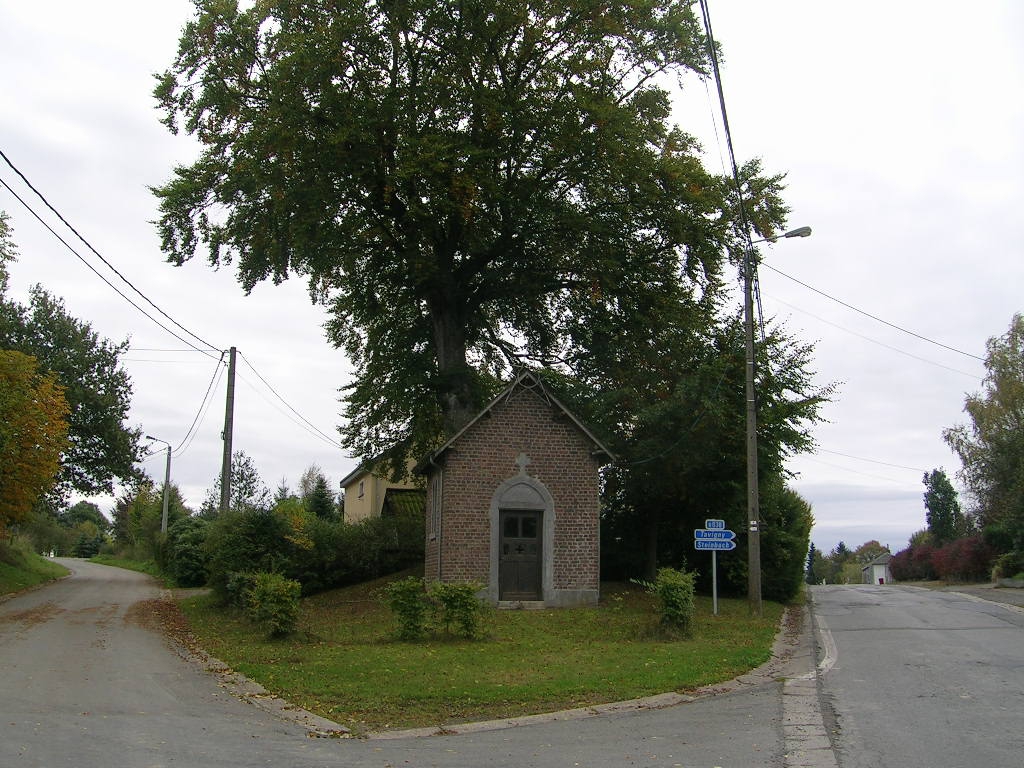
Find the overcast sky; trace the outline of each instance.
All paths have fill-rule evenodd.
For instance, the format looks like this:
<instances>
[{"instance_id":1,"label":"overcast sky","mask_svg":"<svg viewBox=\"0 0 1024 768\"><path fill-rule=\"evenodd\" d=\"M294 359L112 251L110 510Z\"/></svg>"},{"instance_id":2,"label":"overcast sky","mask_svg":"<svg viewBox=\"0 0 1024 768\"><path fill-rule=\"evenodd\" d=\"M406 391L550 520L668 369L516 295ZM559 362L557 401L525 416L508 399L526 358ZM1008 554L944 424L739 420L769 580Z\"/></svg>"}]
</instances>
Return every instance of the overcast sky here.
<instances>
[{"instance_id":1,"label":"overcast sky","mask_svg":"<svg viewBox=\"0 0 1024 768\"><path fill-rule=\"evenodd\" d=\"M713 30L724 51L723 82L737 159L762 158L768 171L786 173L791 226L811 225L813 237L782 241L764 250L765 265L760 274L765 315L783 320L792 334L815 343L819 382L839 384L816 435L820 451L793 461L794 485L813 505L816 523L811 539L826 551L842 539L852 547L874 538L899 550L924 523L922 473L941 466L952 475L960 466L941 438L942 429L963 421L964 396L980 389L986 339L1006 332L1013 314L1024 311L1024 141L1024 4L1012 1L832 3L817 0L710 0ZM157 306L216 347L240 349L234 445L251 456L271 490L284 478L293 489L305 468L317 463L335 484L356 465L337 445L338 391L351 372L344 356L323 340L324 312L311 305L301 279L243 294L229 267L216 272L199 260L177 269L164 262L155 231L156 205L147 187L167 180L174 165L194 158L191 139L171 136L157 119L152 74L169 66L192 4L178 0L78 2L0 2L0 149L77 229ZM124 362L135 384L131 423L179 448L218 367L215 360L191 351L115 294L34 219L6 189L0 188L0 208L10 213L22 257L13 267L11 294L23 299L34 282L65 299L68 310L111 339L132 341ZM224 377L193 440L173 456L172 479L196 507L219 472L224 403ZM705 85L692 78L678 94L677 123L703 140L710 168L724 172L720 117ZM113 283L120 282L59 224L10 168L0 162L0 177ZM144 463L151 476L162 479L163 452ZM955 352L885 325L862 312L964 353ZM309 428L270 391L260 376L319 432Z\"/></svg>"}]
</instances>

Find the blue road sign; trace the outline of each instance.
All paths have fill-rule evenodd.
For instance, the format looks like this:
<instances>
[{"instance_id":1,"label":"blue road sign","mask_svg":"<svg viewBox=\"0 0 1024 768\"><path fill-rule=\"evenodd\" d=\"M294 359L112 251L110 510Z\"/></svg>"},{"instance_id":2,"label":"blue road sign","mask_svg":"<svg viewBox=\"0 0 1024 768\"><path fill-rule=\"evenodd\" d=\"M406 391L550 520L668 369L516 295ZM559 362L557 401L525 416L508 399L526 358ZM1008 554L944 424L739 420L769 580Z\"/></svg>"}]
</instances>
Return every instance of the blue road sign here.
<instances>
[{"instance_id":1,"label":"blue road sign","mask_svg":"<svg viewBox=\"0 0 1024 768\"><path fill-rule=\"evenodd\" d=\"M715 530L724 530L726 526L724 520L718 519L707 519L705 523L705 528Z\"/></svg>"},{"instance_id":2,"label":"blue road sign","mask_svg":"<svg viewBox=\"0 0 1024 768\"><path fill-rule=\"evenodd\" d=\"M735 532L728 530L716 530L694 529L694 535L695 539L714 540L731 540L735 538Z\"/></svg>"},{"instance_id":3,"label":"blue road sign","mask_svg":"<svg viewBox=\"0 0 1024 768\"><path fill-rule=\"evenodd\" d=\"M735 541L729 540L715 540L699 539L695 541L695 550L729 551L735 549L736 545Z\"/></svg>"}]
</instances>

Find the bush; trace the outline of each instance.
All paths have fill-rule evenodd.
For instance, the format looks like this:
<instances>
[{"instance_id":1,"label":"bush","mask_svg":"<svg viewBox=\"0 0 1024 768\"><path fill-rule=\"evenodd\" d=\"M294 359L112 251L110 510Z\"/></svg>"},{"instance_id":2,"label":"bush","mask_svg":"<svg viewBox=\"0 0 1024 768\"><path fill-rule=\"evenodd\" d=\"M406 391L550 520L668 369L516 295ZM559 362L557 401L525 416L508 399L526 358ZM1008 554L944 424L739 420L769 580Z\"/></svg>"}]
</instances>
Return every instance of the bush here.
<instances>
[{"instance_id":1,"label":"bush","mask_svg":"<svg viewBox=\"0 0 1024 768\"><path fill-rule=\"evenodd\" d=\"M996 559L992 573L993 579L1012 578L1017 578L1024 577L1024 552L1019 550L1004 554Z\"/></svg>"},{"instance_id":2,"label":"bush","mask_svg":"<svg viewBox=\"0 0 1024 768\"><path fill-rule=\"evenodd\" d=\"M222 597L227 603L243 610L247 609L249 595L255 585L257 573L249 571L238 571L228 574L224 585Z\"/></svg>"},{"instance_id":3,"label":"bush","mask_svg":"<svg viewBox=\"0 0 1024 768\"><path fill-rule=\"evenodd\" d=\"M935 552L933 556L933 565L938 576L948 581L979 581L988 580L996 552L979 536L956 539Z\"/></svg>"},{"instance_id":4,"label":"bush","mask_svg":"<svg viewBox=\"0 0 1024 768\"><path fill-rule=\"evenodd\" d=\"M254 575L250 587L246 593L246 612L269 637L279 637L293 632L298 622L301 585L296 581L287 579L279 574L262 572Z\"/></svg>"},{"instance_id":5,"label":"bush","mask_svg":"<svg viewBox=\"0 0 1024 768\"><path fill-rule=\"evenodd\" d=\"M396 636L399 640L412 641L422 639L426 633L426 622L429 606L423 580L415 577L408 578L391 582L383 589L384 603L393 613L397 621Z\"/></svg>"},{"instance_id":6,"label":"bush","mask_svg":"<svg viewBox=\"0 0 1024 768\"><path fill-rule=\"evenodd\" d=\"M429 594L433 609L435 625L447 634L457 634L470 639L479 639L483 633L483 622L486 606L477 596L483 585L476 583L449 583L435 582L430 585Z\"/></svg>"},{"instance_id":7,"label":"bush","mask_svg":"<svg viewBox=\"0 0 1024 768\"><path fill-rule=\"evenodd\" d=\"M662 568L657 571L656 581L652 584L648 582L636 581L657 599L660 629L670 637L692 637L695 609L694 593L695 589L695 574L671 568Z\"/></svg>"},{"instance_id":8,"label":"bush","mask_svg":"<svg viewBox=\"0 0 1024 768\"><path fill-rule=\"evenodd\" d=\"M287 573L291 565L291 546L286 538L290 531L285 520L269 512L261 510L232 511L222 514L209 524L203 547L209 570L209 584L222 600L233 601L228 589L228 580L231 575L243 572L264 572Z\"/></svg>"},{"instance_id":9,"label":"bush","mask_svg":"<svg viewBox=\"0 0 1024 768\"><path fill-rule=\"evenodd\" d=\"M926 543L911 547L896 554L890 564L893 578L898 581L932 580L939 579L950 581L967 581L988 580L996 552L980 535L957 539L939 548Z\"/></svg>"},{"instance_id":10,"label":"bush","mask_svg":"<svg viewBox=\"0 0 1024 768\"><path fill-rule=\"evenodd\" d=\"M412 641L423 639L429 630L438 633L453 634L472 639L479 639L483 634L483 621L488 607L476 596L483 586L477 583L450 583L434 582L427 588L423 579L414 576L389 583L383 590L383 602L393 612L397 624L395 635L399 640Z\"/></svg>"},{"instance_id":11,"label":"bush","mask_svg":"<svg viewBox=\"0 0 1024 768\"><path fill-rule=\"evenodd\" d=\"M889 566L895 581L930 581L936 579L936 575L933 563L935 548L929 544L925 543L916 546L912 546L895 554Z\"/></svg>"},{"instance_id":12,"label":"bush","mask_svg":"<svg viewBox=\"0 0 1024 768\"><path fill-rule=\"evenodd\" d=\"M184 587L198 587L206 584L208 572L207 566L208 558L204 548L208 524L208 520L198 517L184 517L169 527L167 541L164 549L166 553L166 569L178 585Z\"/></svg>"}]
</instances>

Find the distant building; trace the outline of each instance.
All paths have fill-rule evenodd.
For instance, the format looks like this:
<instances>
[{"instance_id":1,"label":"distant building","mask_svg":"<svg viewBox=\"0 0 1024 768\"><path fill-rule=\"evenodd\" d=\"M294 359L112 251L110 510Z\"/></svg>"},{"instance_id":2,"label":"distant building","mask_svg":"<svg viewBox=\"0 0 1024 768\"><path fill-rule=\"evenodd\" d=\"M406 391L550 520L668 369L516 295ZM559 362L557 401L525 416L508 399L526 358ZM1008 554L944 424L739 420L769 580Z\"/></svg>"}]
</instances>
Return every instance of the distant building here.
<instances>
[{"instance_id":1,"label":"distant building","mask_svg":"<svg viewBox=\"0 0 1024 768\"><path fill-rule=\"evenodd\" d=\"M876 584L880 585L889 584L894 582L890 568L890 564L892 557L891 553L886 552L879 555L862 567L862 582L865 584Z\"/></svg>"},{"instance_id":2,"label":"distant building","mask_svg":"<svg viewBox=\"0 0 1024 768\"><path fill-rule=\"evenodd\" d=\"M396 481L392 480L389 472L384 466L374 462L362 464L340 482L344 492L344 516L347 523L355 523L365 519L384 516L412 506L422 510L423 506L423 489L422 481L414 477L411 471L414 463L410 460L407 465L405 476Z\"/></svg>"}]
</instances>

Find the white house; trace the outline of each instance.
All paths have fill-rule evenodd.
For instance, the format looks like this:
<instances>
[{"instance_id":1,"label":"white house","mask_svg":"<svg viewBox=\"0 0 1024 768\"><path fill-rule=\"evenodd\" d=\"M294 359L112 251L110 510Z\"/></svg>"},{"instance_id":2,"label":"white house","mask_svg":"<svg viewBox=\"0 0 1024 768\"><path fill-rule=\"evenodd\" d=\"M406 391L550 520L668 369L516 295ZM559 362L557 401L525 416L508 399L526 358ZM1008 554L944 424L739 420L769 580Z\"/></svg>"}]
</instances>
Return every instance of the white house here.
<instances>
[{"instance_id":1,"label":"white house","mask_svg":"<svg viewBox=\"0 0 1024 768\"><path fill-rule=\"evenodd\" d=\"M888 551L878 556L862 567L862 582L865 584L889 584L894 582L890 568L890 563L892 556Z\"/></svg>"}]
</instances>

